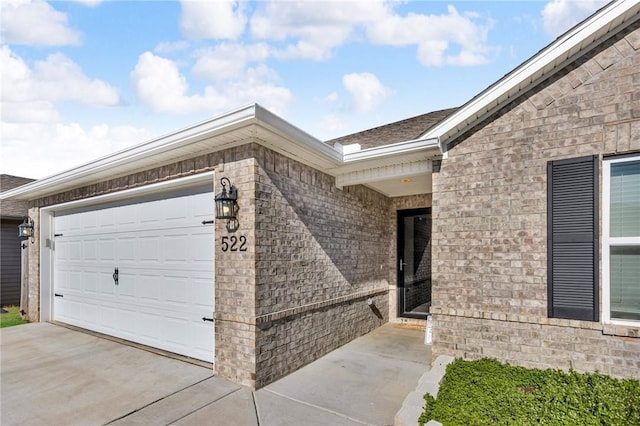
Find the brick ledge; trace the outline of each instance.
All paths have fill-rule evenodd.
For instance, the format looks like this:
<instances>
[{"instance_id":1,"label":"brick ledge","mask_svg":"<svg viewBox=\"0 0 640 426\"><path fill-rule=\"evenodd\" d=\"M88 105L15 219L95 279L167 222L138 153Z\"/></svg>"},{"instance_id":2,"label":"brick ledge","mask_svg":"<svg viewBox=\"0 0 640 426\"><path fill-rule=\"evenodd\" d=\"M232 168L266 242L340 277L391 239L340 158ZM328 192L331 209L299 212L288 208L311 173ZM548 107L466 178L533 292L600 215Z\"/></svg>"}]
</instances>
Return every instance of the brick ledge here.
<instances>
[{"instance_id":1,"label":"brick ledge","mask_svg":"<svg viewBox=\"0 0 640 426\"><path fill-rule=\"evenodd\" d=\"M255 319L255 325L262 325L303 313L343 303L362 298L376 296L374 295L385 294L389 292L388 286L386 285L383 287L360 291L346 295L319 302L312 303L271 313L258 316Z\"/></svg>"},{"instance_id":2,"label":"brick ledge","mask_svg":"<svg viewBox=\"0 0 640 426\"><path fill-rule=\"evenodd\" d=\"M636 326L611 324L605 324L601 322L596 322L551 318L526 316L485 312L474 312L471 314L465 311L459 311L454 309L450 309L446 312L442 309L432 309L432 315L437 316L471 318L485 320L538 325L556 326L565 327L596 330L601 331L603 335L624 337L629 338L640 338L640 326Z\"/></svg>"}]
</instances>

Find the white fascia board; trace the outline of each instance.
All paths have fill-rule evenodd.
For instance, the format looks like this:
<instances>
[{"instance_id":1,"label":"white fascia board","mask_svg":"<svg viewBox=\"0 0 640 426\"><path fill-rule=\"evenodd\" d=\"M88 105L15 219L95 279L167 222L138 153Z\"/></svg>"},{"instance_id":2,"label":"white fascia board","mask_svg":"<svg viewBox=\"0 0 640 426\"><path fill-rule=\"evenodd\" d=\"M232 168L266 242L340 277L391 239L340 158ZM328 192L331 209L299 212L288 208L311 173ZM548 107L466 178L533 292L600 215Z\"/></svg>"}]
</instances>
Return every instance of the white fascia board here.
<instances>
[{"instance_id":1,"label":"white fascia board","mask_svg":"<svg viewBox=\"0 0 640 426\"><path fill-rule=\"evenodd\" d=\"M267 110L256 104L256 119L266 128L287 138L290 143L294 143L305 150L311 152L315 155L321 156L338 166L343 161L342 154L330 146Z\"/></svg>"},{"instance_id":2,"label":"white fascia board","mask_svg":"<svg viewBox=\"0 0 640 426\"><path fill-rule=\"evenodd\" d=\"M559 65L568 60L575 61L577 56L590 49L594 41L593 36L603 28L610 30L608 26L617 19L626 15L630 15L630 22L637 19L637 14L640 9L640 2L636 0L618 0L607 5L589 19L578 25L561 36L554 42L507 75L474 98L449 117L424 134L422 138L444 138L460 127L467 128L476 123L478 119L495 110L502 104L508 102L520 93L527 90L538 81L559 69L563 69ZM566 56L571 52L576 52L571 58ZM458 129L457 135L463 130Z\"/></svg>"},{"instance_id":3,"label":"white fascia board","mask_svg":"<svg viewBox=\"0 0 640 426\"><path fill-rule=\"evenodd\" d=\"M294 126L257 104L252 104L212 119L171 133L127 149L122 150L69 170L33 182L15 189L0 193L0 199L16 198L21 199L31 199L68 189L104 180L98 174L112 171L112 178L159 165L156 156L207 139L239 129L248 129L252 126L258 126L279 136L272 145L256 138L255 142L261 143L286 154L291 151L291 144L297 148L297 152L307 157L314 163L333 168L338 167L342 161L342 155L331 147ZM210 148L215 150L215 141ZM221 149L230 146L227 142Z\"/></svg>"},{"instance_id":4,"label":"white fascia board","mask_svg":"<svg viewBox=\"0 0 640 426\"><path fill-rule=\"evenodd\" d=\"M75 182L79 185L88 184L92 176L101 171L108 170L121 166L132 165L131 169L138 168L143 164L145 159L151 159L154 155L166 152L212 136L218 133L222 133L251 123L255 118L256 105L250 105L206 121L171 133L103 157L75 168L35 181L31 183L0 194L0 199L16 198L21 199L30 199L51 192L56 188L61 188L67 183ZM142 163L134 167L138 162Z\"/></svg>"},{"instance_id":5,"label":"white fascia board","mask_svg":"<svg viewBox=\"0 0 640 426\"><path fill-rule=\"evenodd\" d=\"M414 154L435 151L433 155L439 154L437 139L418 139L350 153L344 154L291 124L257 104L252 104L212 119L103 157L75 168L38 180L26 185L1 193L0 199L7 199L11 198L29 200L102 181L108 176L112 178L159 166L163 154L206 140L211 139L211 149L223 149L232 145L227 142L217 144L213 138L235 131L249 130L253 135L252 141L275 150L334 176L345 172L344 166L348 165L348 171L359 169L368 169L389 165L389 161L400 163L407 161L407 156ZM261 135L261 128L266 132Z\"/></svg>"},{"instance_id":6,"label":"white fascia board","mask_svg":"<svg viewBox=\"0 0 640 426\"><path fill-rule=\"evenodd\" d=\"M344 164L360 161L370 160L382 157L387 157L400 154L405 154L417 151L421 151L433 148L439 148L438 138L421 138L419 139L413 140L377 147L366 149L360 151L344 154L343 159Z\"/></svg>"}]
</instances>

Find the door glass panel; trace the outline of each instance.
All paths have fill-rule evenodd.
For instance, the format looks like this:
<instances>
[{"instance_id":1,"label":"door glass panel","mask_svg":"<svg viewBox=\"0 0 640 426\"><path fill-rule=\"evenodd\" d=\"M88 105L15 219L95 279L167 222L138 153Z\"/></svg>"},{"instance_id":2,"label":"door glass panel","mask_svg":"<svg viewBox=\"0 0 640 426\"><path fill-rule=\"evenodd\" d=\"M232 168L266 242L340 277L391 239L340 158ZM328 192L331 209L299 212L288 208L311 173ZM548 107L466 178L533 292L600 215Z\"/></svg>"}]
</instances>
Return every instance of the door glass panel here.
<instances>
[{"instance_id":1,"label":"door glass panel","mask_svg":"<svg viewBox=\"0 0 640 426\"><path fill-rule=\"evenodd\" d=\"M400 222L400 243L399 280L400 311L401 315L418 317L426 315L429 311L431 300L431 217L429 213L411 214L404 213L404 216Z\"/></svg>"}]
</instances>

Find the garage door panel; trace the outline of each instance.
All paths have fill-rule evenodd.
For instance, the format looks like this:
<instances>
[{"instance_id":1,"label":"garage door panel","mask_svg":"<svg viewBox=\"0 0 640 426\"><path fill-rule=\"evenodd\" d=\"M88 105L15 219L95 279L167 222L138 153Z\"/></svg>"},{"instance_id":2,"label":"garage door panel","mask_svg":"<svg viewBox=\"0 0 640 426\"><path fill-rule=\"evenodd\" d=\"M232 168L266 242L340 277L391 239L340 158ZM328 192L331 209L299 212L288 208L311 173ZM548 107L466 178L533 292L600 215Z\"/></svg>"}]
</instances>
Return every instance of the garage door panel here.
<instances>
[{"instance_id":1,"label":"garage door panel","mask_svg":"<svg viewBox=\"0 0 640 426\"><path fill-rule=\"evenodd\" d=\"M89 271L85 272L83 280L84 282L84 289L85 293L92 295L96 298L99 293L99 288L100 274L97 272L93 272Z\"/></svg>"},{"instance_id":2,"label":"garage door panel","mask_svg":"<svg viewBox=\"0 0 640 426\"><path fill-rule=\"evenodd\" d=\"M155 274L153 275L142 273L137 275L137 295L141 303L149 304L152 303L161 303L161 299L160 294L158 283L160 282L160 275Z\"/></svg>"},{"instance_id":3,"label":"garage door panel","mask_svg":"<svg viewBox=\"0 0 640 426\"><path fill-rule=\"evenodd\" d=\"M83 246L82 250L83 254L84 261L93 261L97 260L97 251L98 243L96 239L91 239L83 241Z\"/></svg>"},{"instance_id":4,"label":"garage door panel","mask_svg":"<svg viewBox=\"0 0 640 426\"><path fill-rule=\"evenodd\" d=\"M54 291L64 293L64 298L54 298L54 319L82 327L211 362L213 361L213 324L201 318L212 318L214 302L213 243L213 225L202 225L203 220L213 220L213 194L210 187L206 193L199 189L178 196L156 195L150 199L123 201L97 207L88 207L54 217L54 233L63 235L54 241ZM112 277L118 267L118 284Z\"/></svg>"},{"instance_id":5,"label":"garage door panel","mask_svg":"<svg viewBox=\"0 0 640 426\"><path fill-rule=\"evenodd\" d=\"M146 340L148 345L157 347L161 342L160 324L162 324L162 321L158 319L158 316L154 314L143 312L139 312L138 318L139 334Z\"/></svg>"},{"instance_id":6,"label":"garage door panel","mask_svg":"<svg viewBox=\"0 0 640 426\"><path fill-rule=\"evenodd\" d=\"M116 258L116 250L115 239L111 238L101 238L99 241L99 260L102 262L106 262L108 261L115 262Z\"/></svg>"},{"instance_id":7,"label":"garage door panel","mask_svg":"<svg viewBox=\"0 0 640 426\"><path fill-rule=\"evenodd\" d=\"M191 259L192 251L188 242L189 238L189 234L185 233L172 233L174 234L164 236L160 242L162 248L163 258L163 262L171 264L176 264L185 265L190 257Z\"/></svg>"},{"instance_id":8,"label":"garage door panel","mask_svg":"<svg viewBox=\"0 0 640 426\"><path fill-rule=\"evenodd\" d=\"M102 271L99 274L100 293L100 297L107 298L111 298L115 299L116 295L116 287L114 283L113 275L113 271L106 272Z\"/></svg>"},{"instance_id":9,"label":"garage door panel","mask_svg":"<svg viewBox=\"0 0 640 426\"><path fill-rule=\"evenodd\" d=\"M117 290L118 294L118 298L124 303L130 303L137 304L137 296L136 292L137 282L137 275L130 273L124 273L121 271L119 271L119 278Z\"/></svg>"},{"instance_id":10,"label":"garage door panel","mask_svg":"<svg viewBox=\"0 0 640 426\"><path fill-rule=\"evenodd\" d=\"M81 303L80 306L81 306L80 310L81 314L78 320L81 320L95 327L98 325L98 315L99 303Z\"/></svg>"},{"instance_id":11,"label":"garage door panel","mask_svg":"<svg viewBox=\"0 0 640 426\"><path fill-rule=\"evenodd\" d=\"M132 236L130 237L124 236L117 239L117 253L119 261L135 261L137 257L136 254L137 238Z\"/></svg>"},{"instance_id":12,"label":"garage door panel","mask_svg":"<svg viewBox=\"0 0 640 426\"><path fill-rule=\"evenodd\" d=\"M209 280L205 278L193 278L190 283L191 289L189 293L189 303L196 308L203 310L205 314L207 313L211 314L213 311L213 305L215 297L214 294L214 290L210 284Z\"/></svg>"},{"instance_id":13,"label":"garage door panel","mask_svg":"<svg viewBox=\"0 0 640 426\"><path fill-rule=\"evenodd\" d=\"M160 263L159 252L160 254L159 241L160 237L151 235L153 236L142 236L138 237L137 241L139 249L139 255L136 260L141 262L150 263Z\"/></svg>"},{"instance_id":14,"label":"garage door panel","mask_svg":"<svg viewBox=\"0 0 640 426\"><path fill-rule=\"evenodd\" d=\"M111 304L104 301L102 301L98 310L99 314L98 313L99 322L97 330L106 334L113 335L117 337L118 325L117 321L118 315L118 305L114 303Z\"/></svg>"},{"instance_id":15,"label":"garage door panel","mask_svg":"<svg viewBox=\"0 0 640 426\"><path fill-rule=\"evenodd\" d=\"M169 306L183 310L188 309L189 278L186 274L181 276L166 276L162 284L164 297L164 302Z\"/></svg>"},{"instance_id":16,"label":"garage door panel","mask_svg":"<svg viewBox=\"0 0 640 426\"><path fill-rule=\"evenodd\" d=\"M71 241L69 245L69 261L82 261L83 259L82 248L82 242L80 241Z\"/></svg>"},{"instance_id":17,"label":"garage door panel","mask_svg":"<svg viewBox=\"0 0 640 426\"><path fill-rule=\"evenodd\" d=\"M200 232L193 233L191 239L193 250L192 256L191 258L195 264L200 264L198 263L210 264L214 258L214 247L210 242L211 232L205 232L201 230Z\"/></svg>"}]
</instances>

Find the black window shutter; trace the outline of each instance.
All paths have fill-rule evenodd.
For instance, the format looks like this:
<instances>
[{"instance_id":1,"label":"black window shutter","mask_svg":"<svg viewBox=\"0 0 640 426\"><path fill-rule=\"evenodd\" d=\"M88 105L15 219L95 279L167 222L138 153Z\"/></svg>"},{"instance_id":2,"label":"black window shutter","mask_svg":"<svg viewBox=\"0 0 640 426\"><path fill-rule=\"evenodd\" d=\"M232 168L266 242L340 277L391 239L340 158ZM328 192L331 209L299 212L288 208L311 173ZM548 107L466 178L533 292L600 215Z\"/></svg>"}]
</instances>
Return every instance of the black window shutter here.
<instances>
[{"instance_id":1,"label":"black window shutter","mask_svg":"<svg viewBox=\"0 0 640 426\"><path fill-rule=\"evenodd\" d=\"M598 185L598 156L592 156L565 160L551 161L547 164L548 230L548 317L593 321L598 321L599 304L598 299L598 256L599 252Z\"/></svg>"}]
</instances>

